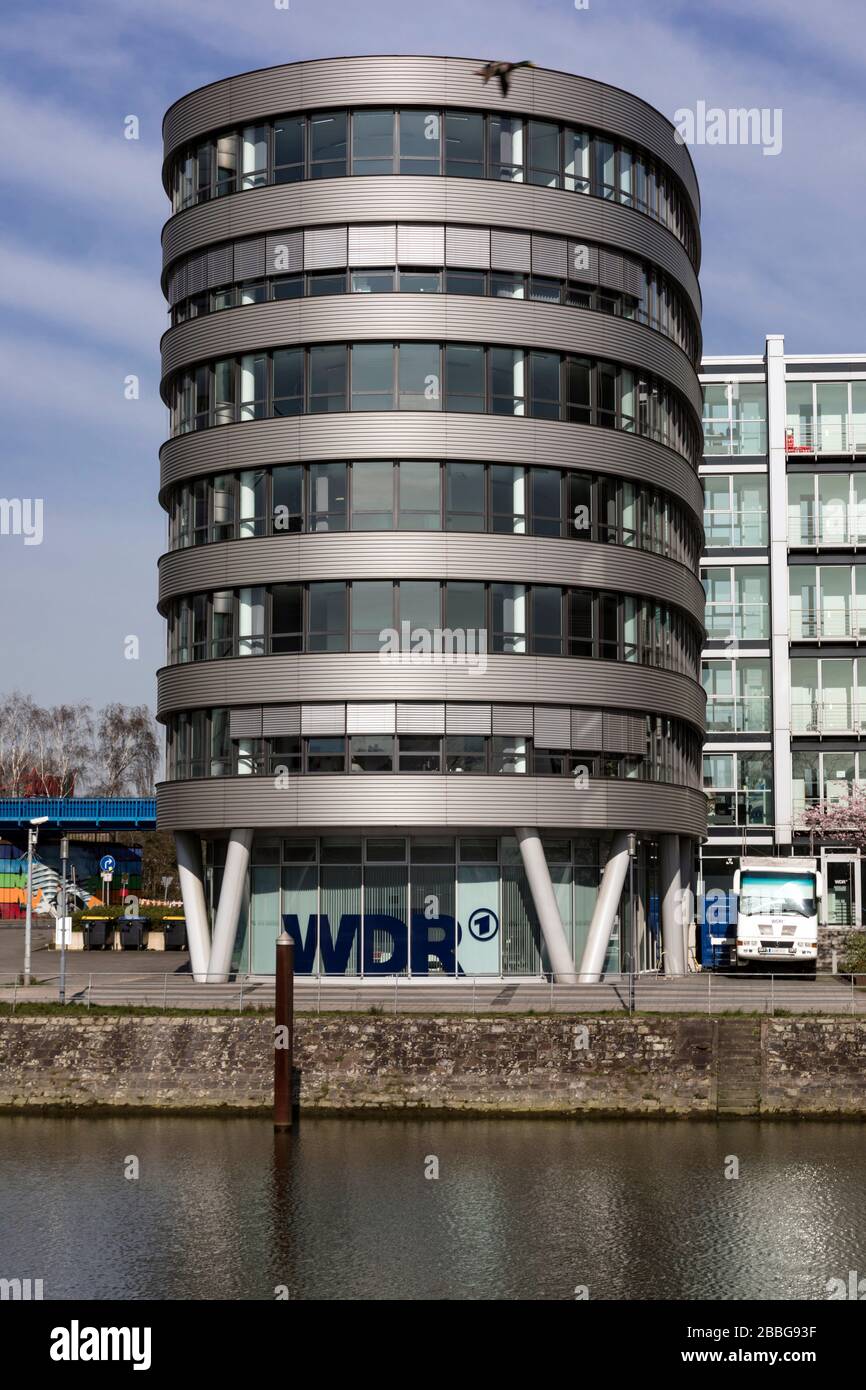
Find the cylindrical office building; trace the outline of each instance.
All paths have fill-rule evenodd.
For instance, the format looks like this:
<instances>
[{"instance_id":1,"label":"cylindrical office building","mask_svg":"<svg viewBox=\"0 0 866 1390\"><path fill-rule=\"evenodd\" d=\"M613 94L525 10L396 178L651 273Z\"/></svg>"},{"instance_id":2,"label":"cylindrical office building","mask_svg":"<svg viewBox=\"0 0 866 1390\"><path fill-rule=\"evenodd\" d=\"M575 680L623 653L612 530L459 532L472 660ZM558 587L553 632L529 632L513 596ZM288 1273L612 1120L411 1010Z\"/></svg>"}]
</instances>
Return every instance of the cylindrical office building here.
<instances>
[{"instance_id":1,"label":"cylindrical office building","mask_svg":"<svg viewBox=\"0 0 866 1390\"><path fill-rule=\"evenodd\" d=\"M596 81L533 68L515 71L508 92L478 75L478 60L375 56L294 63L217 82L177 101L166 116L164 183L174 205L162 239L171 324L163 340L162 389L172 424L161 454L161 501L169 516L169 547L160 564L160 605L169 633L157 704L167 732L167 769L158 794L159 826L175 831L194 973L273 972L276 935L288 928L302 974L594 978L627 967L685 969L694 846L707 822L699 768L705 705L698 672L704 602L701 584L699 197L692 162L670 123L640 99Z\"/></svg>"}]
</instances>

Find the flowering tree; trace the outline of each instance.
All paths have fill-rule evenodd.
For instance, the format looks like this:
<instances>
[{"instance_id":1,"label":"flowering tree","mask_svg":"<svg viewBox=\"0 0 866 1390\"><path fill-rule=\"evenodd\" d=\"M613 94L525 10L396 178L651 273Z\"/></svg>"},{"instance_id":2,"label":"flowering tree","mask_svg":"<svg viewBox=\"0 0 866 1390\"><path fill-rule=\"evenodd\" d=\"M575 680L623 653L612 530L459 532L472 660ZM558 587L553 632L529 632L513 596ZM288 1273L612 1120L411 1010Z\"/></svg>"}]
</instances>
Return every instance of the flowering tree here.
<instances>
[{"instance_id":1,"label":"flowering tree","mask_svg":"<svg viewBox=\"0 0 866 1390\"><path fill-rule=\"evenodd\" d=\"M866 789L857 784L851 787L847 796L838 800L824 800L809 808L801 815L798 828L808 832L812 840L840 843L862 851L866 849Z\"/></svg>"}]
</instances>

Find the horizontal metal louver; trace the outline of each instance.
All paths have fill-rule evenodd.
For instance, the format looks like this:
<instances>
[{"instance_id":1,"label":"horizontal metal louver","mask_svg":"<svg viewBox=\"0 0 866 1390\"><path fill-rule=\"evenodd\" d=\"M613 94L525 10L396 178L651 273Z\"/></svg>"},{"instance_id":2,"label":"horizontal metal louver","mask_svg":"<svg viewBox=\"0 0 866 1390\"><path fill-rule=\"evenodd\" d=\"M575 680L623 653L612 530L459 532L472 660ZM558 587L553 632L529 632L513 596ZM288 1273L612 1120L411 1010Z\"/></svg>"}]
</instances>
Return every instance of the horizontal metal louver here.
<instances>
[{"instance_id":1,"label":"horizontal metal louver","mask_svg":"<svg viewBox=\"0 0 866 1390\"><path fill-rule=\"evenodd\" d=\"M345 704L327 704L307 705L301 706L301 733L308 735L343 735L345 731Z\"/></svg>"},{"instance_id":2,"label":"horizontal metal louver","mask_svg":"<svg viewBox=\"0 0 866 1390\"><path fill-rule=\"evenodd\" d=\"M604 750L608 752L628 753L645 751L644 718L626 714L613 713L605 711L603 718L604 723L603 728Z\"/></svg>"},{"instance_id":3,"label":"horizontal metal louver","mask_svg":"<svg viewBox=\"0 0 866 1390\"><path fill-rule=\"evenodd\" d=\"M348 265L353 266L367 266L390 267L396 263L397 249L396 224L382 224L369 226L348 227Z\"/></svg>"},{"instance_id":4,"label":"horizontal metal louver","mask_svg":"<svg viewBox=\"0 0 866 1390\"><path fill-rule=\"evenodd\" d=\"M347 226L311 229L304 232L304 269L316 269L338 267L345 267L347 263Z\"/></svg>"},{"instance_id":5,"label":"horizontal metal louver","mask_svg":"<svg viewBox=\"0 0 866 1390\"><path fill-rule=\"evenodd\" d=\"M522 734L531 736L533 732L533 706L503 705L494 705L492 711L492 731L494 735Z\"/></svg>"},{"instance_id":6,"label":"horizontal metal louver","mask_svg":"<svg viewBox=\"0 0 866 1390\"><path fill-rule=\"evenodd\" d=\"M234 249L232 243L211 250L208 254L207 283L209 288L229 284L234 281Z\"/></svg>"},{"instance_id":7,"label":"horizontal metal louver","mask_svg":"<svg viewBox=\"0 0 866 1390\"><path fill-rule=\"evenodd\" d=\"M255 238L234 243L234 268L235 278L239 280L262 277L265 272L265 242L263 238Z\"/></svg>"},{"instance_id":8,"label":"horizontal metal louver","mask_svg":"<svg viewBox=\"0 0 866 1390\"><path fill-rule=\"evenodd\" d=\"M186 287L186 264L182 263L170 274L168 282L168 295L169 303L173 306L186 297L187 292Z\"/></svg>"},{"instance_id":9,"label":"horizontal metal louver","mask_svg":"<svg viewBox=\"0 0 866 1390\"><path fill-rule=\"evenodd\" d=\"M445 733L445 704L419 703L397 703L396 722L398 733Z\"/></svg>"},{"instance_id":10,"label":"horizontal metal louver","mask_svg":"<svg viewBox=\"0 0 866 1390\"><path fill-rule=\"evenodd\" d=\"M262 736L292 736L300 733L300 706L295 705L287 706L268 706L263 708L262 715Z\"/></svg>"},{"instance_id":11,"label":"horizontal metal louver","mask_svg":"<svg viewBox=\"0 0 866 1390\"><path fill-rule=\"evenodd\" d=\"M455 704L446 705L446 732L450 734L470 734L489 735L491 731L491 705Z\"/></svg>"},{"instance_id":12,"label":"horizontal metal louver","mask_svg":"<svg viewBox=\"0 0 866 1390\"><path fill-rule=\"evenodd\" d=\"M445 261L447 266L486 269L490 267L490 230L485 228L461 227L448 226L446 230L446 240Z\"/></svg>"},{"instance_id":13,"label":"horizontal metal louver","mask_svg":"<svg viewBox=\"0 0 866 1390\"><path fill-rule=\"evenodd\" d=\"M606 287L618 290L623 289L623 261L621 255L602 249L599 253L599 283Z\"/></svg>"},{"instance_id":14,"label":"horizontal metal louver","mask_svg":"<svg viewBox=\"0 0 866 1390\"><path fill-rule=\"evenodd\" d=\"M642 715L627 715L629 726L628 734L629 740L628 753L644 754L647 750L647 740L646 717Z\"/></svg>"},{"instance_id":15,"label":"horizontal metal louver","mask_svg":"<svg viewBox=\"0 0 866 1390\"><path fill-rule=\"evenodd\" d=\"M262 707L251 707L249 708L234 708L230 709L229 732L230 738L257 738L262 736Z\"/></svg>"},{"instance_id":16,"label":"horizontal metal louver","mask_svg":"<svg viewBox=\"0 0 866 1390\"><path fill-rule=\"evenodd\" d=\"M565 708L535 706L534 715L534 745L539 748L566 749L571 746L571 727L570 710Z\"/></svg>"},{"instance_id":17,"label":"horizontal metal louver","mask_svg":"<svg viewBox=\"0 0 866 1390\"><path fill-rule=\"evenodd\" d=\"M568 247L564 239L548 237L533 234L531 240L533 274L561 278L566 278L568 262Z\"/></svg>"},{"instance_id":18,"label":"horizontal metal louver","mask_svg":"<svg viewBox=\"0 0 866 1390\"><path fill-rule=\"evenodd\" d=\"M268 276L300 273L304 267L304 239L301 231L269 235L266 239L265 262L265 272Z\"/></svg>"},{"instance_id":19,"label":"horizontal metal louver","mask_svg":"<svg viewBox=\"0 0 866 1390\"><path fill-rule=\"evenodd\" d=\"M573 709L571 713L571 746L576 749L591 751L602 751L603 745L603 725L602 714L601 710Z\"/></svg>"},{"instance_id":20,"label":"horizontal metal louver","mask_svg":"<svg viewBox=\"0 0 866 1390\"><path fill-rule=\"evenodd\" d=\"M495 229L491 233L491 268L529 273L531 267L531 240L529 234L507 232Z\"/></svg>"},{"instance_id":21,"label":"horizontal metal louver","mask_svg":"<svg viewBox=\"0 0 866 1390\"><path fill-rule=\"evenodd\" d=\"M644 275L641 263L628 257L623 257L623 287L626 292L640 299L643 293Z\"/></svg>"},{"instance_id":22,"label":"horizontal metal louver","mask_svg":"<svg viewBox=\"0 0 866 1390\"><path fill-rule=\"evenodd\" d=\"M397 229L397 258L400 266L427 265L443 266L445 257L445 230L443 226L418 225L399 225Z\"/></svg>"},{"instance_id":23,"label":"horizontal metal louver","mask_svg":"<svg viewBox=\"0 0 866 1390\"><path fill-rule=\"evenodd\" d=\"M568 241L568 274L570 279L582 282L597 284L599 280L599 261L598 248L584 242Z\"/></svg>"},{"instance_id":24,"label":"horizontal metal louver","mask_svg":"<svg viewBox=\"0 0 866 1390\"><path fill-rule=\"evenodd\" d=\"M370 703L348 704L346 710L346 730L347 734L360 733L394 733L396 724L395 703Z\"/></svg>"},{"instance_id":25,"label":"horizontal metal louver","mask_svg":"<svg viewBox=\"0 0 866 1390\"><path fill-rule=\"evenodd\" d=\"M207 253L191 258L187 265L187 294L197 294L207 288L207 273L208 257Z\"/></svg>"}]
</instances>

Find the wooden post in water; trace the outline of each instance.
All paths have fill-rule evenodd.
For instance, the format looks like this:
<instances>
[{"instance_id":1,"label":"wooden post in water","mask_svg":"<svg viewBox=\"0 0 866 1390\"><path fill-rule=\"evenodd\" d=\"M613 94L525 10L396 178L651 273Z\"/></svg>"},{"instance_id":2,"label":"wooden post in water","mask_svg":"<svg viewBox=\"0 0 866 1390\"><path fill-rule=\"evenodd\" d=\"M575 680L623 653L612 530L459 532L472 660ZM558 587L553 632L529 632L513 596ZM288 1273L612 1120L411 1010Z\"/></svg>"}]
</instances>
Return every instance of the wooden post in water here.
<instances>
[{"instance_id":1,"label":"wooden post in water","mask_svg":"<svg viewBox=\"0 0 866 1390\"><path fill-rule=\"evenodd\" d=\"M289 934L284 930L276 942L275 1022L274 1031L274 1130L284 1132L292 1129L293 1040L293 968L294 946Z\"/></svg>"}]
</instances>

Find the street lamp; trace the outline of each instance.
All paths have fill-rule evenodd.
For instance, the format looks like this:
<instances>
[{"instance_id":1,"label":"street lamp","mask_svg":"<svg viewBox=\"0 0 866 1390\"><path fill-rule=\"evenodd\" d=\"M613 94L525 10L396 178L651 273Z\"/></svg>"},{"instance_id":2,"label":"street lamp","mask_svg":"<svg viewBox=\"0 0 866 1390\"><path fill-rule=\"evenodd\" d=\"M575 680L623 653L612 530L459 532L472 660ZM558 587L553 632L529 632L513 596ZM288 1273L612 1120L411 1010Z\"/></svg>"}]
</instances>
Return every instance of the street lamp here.
<instances>
[{"instance_id":1,"label":"street lamp","mask_svg":"<svg viewBox=\"0 0 866 1390\"><path fill-rule=\"evenodd\" d=\"M66 918L67 912L67 863L69 855L69 842L68 837L63 835L60 842L61 874L60 899L61 905L61 958L60 969L59 1002L65 1005L66 940L67 936Z\"/></svg>"},{"instance_id":2,"label":"street lamp","mask_svg":"<svg viewBox=\"0 0 866 1390\"><path fill-rule=\"evenodd\" d=\"M629 832L628 836L629 874L629 935L630 939L629 960L630 965L629 986L629 1000L630 1012L634 1014L635 1004L635 980L637 960L637 926L635 914L634 879L634 867L638 852L637 835L633 832Z\"/></svg>"},{"instance_id":3,"label":"street lamp","mask_svg":"<svg viewBox=\"0 0 866 1390\"><path fill-rule=\"evenodd\" d=\"M30 819L28 831L27 875L25 918L25 948L24 971L24 985L29 986L31 979L31 945L32 923L32 879L33 853L38 841L38 828L47 822L49 817L43 816Z\"/></svg>"}]
</instances>

